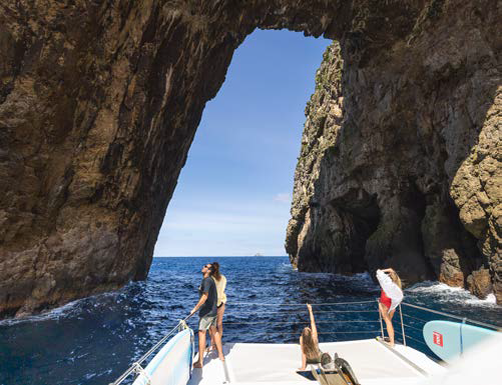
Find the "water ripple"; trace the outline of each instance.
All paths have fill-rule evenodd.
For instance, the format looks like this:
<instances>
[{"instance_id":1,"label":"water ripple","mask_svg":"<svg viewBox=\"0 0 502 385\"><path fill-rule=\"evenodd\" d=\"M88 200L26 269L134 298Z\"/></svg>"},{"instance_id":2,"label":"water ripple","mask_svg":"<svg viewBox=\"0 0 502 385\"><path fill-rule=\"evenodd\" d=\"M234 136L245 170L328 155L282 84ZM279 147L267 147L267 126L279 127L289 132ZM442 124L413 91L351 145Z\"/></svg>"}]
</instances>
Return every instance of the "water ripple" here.
<instances>
[{"instance_id":1,"label":"water ripple","mask_svg":"<svg viewBox=\"0 0 502 385\"><path fill-rule=\"evenodd\" d=\"M216 259L212 258L180 258L154 259L148 280L129 284L119 291L97 295L76 301L44 314L17 320L0 321L0 384L102 384L111 382L192 310L198 299L197 289L201 281L200 269L206 263ZM228 281L228 300L224 340L246 342L297 342L301 331L308 321L307 308L292 306L301 303L327 303L376 300L380 291L368 274L359 274L349 277L321 273L317 274L300 273L292 269L285 257L268 258L217 258ZM406 290L406 301L469 317L496 324L502 318L502 309L491 302L477 299L464 290L451 288L429 281ZM372 302L358 305L338 305L315 307L321 341L354 339L354 331L379 329L378 313ZM424 321L432 318L410 311L409 324L420 330ZM252 303L273 303L279 306L256 306ZM346 310L359 309L368 312L353 314ZM195 316L189 323L193 328L198 323ZM358 321L349 324L339 321ZM366 333L369 339L374 333Z\"/></svg>"}]
</instances>

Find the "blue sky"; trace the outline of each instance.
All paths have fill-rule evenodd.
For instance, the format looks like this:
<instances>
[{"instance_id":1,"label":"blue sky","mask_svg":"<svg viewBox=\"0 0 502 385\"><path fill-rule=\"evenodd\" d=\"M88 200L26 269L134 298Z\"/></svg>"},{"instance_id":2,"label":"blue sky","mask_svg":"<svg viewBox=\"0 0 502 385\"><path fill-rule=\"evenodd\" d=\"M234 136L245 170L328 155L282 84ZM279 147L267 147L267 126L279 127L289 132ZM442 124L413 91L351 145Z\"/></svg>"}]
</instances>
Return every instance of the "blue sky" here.
<instances>
[{"instance_id":1,"label":"blue sky","mask_svg":"<svg viewBox=\"0 0 502 385\"><path fill-rule=\"evenodd\" d=\"M286 254L284 248L285 231L288 222L295 166L299 155L306 103L313 91L315 73L322 59L322 55L330 40L319 38L305 37L300 33L285 31L269 31L255 30L236 51L223 85L215 99L207 103L202 119L164 220L154 252L154 256L247 256L259 253L269 256Z\"/></svg>"}]
</instances>

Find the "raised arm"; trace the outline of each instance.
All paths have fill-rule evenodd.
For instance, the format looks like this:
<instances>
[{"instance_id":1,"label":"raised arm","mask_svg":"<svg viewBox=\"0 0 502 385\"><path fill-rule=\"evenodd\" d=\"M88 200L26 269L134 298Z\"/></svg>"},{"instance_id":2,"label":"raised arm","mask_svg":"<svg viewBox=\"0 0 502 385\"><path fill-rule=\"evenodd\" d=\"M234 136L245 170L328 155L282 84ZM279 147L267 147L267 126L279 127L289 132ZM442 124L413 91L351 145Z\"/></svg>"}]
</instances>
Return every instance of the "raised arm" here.
<instances>
[{"instance_id":1,"label":"raised arm","mask_svg":"<svg viewBox=\"0 0 502 385\"><path fill-rule=\"evenodd\" d=\"M385 274L385 270L389 270L394 271L391 269L387 269L383 270L377 270L376 275L378 281L382 289L389 298L391 298L392 304L391 308L388 310L393 310L401 302L403 298L403 294L402 289L393 282L389 275Z\"/></svg>"},{"instance_id":2,"label":"raised arm","mask_svg":"<svg viewBox=\"0 0 502 385\"><path fill-rule=\"evenodd\" d=\"M312 310L312 306L309 304L307 304L307 306L309 313L311 326L313 338L317 341L318 341L318 334L315 321L314 315Z\"/></svg>"}]
</instances>

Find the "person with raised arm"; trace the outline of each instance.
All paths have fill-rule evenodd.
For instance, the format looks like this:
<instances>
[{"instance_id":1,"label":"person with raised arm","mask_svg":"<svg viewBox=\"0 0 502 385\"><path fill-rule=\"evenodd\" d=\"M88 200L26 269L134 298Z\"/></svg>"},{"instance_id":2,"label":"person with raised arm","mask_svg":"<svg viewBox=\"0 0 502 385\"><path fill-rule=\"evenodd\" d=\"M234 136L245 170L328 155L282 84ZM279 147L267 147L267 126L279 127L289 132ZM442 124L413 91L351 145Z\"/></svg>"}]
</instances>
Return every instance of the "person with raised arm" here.
<instances>
[{"instance_id":1,"label":"person with raised arm","mask_svg":"<svg viewBox=\"0 0 502 385\"><path fill-rule=\"evenodd\" d=\"M309 313L310 321L310 327L305 327L302 332L299 340L301 349L302 361L302 366L297 370L305 372L307 364L317 364L321 363L323 366L332 362L331 357L326 353L322 353L319 348L318 334L315 320L311 304L306 304Z\"/></svg>"},{"instance_id":2,"label":"person with raised arm","mask_svg":"<svg viewBox=\"0 0 502 385\"><path fill-rule=\"evenodd\" d=\"M383 270L378 269L376 273L376 277L381 287L381 295L379 301L379 311L386 324L388 336L389 336L389 345L393 348L395 344L393 323L392 325L392 319L396 309L403 299L402 283L397 273L392 268L382 269Z\"/></svg>"}]
</instances>

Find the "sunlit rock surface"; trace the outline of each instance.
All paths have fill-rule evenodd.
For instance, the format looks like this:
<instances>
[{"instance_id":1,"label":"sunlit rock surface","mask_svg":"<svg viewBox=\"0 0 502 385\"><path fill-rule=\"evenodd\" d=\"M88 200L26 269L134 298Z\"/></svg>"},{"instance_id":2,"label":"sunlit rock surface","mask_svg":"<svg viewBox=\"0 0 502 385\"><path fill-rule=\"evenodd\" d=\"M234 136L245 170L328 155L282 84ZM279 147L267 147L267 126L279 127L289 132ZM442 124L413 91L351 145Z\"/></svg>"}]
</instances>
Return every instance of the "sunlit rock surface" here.
<instances>
[{"instance_id":1,"label":"sunlit rock surface","mask_svg":"<svg viewBox=\"0 0 502 385\"><path fill-rule=\"evenodd\" d=\"M389 48L365 54L354 41L335 43L327 49L316 77L316 90L306 108L306 120L295 178L293 202L286 240L286 248L294 265L305 271L329 271L348 274L385 267L394 267L407 283L436 278L450 285L463 287L469 282L469 290L483 298L494 287L498 302L502 302L501 217L502 189L501 94L499 9L493 3L473 2L468 3L432 1L424 7L411 31Z\"/></svg>"},{"instance_id":2,"label":"sunlit rock surface","mask_svg":"<svg viewBox=\"0 0 502 385\"><path fill-rule=\"evenodd\" d=\"M397 223L403 223L395 242L418 242L416 229L424 223L414 197L382 192L381 180L405 182L403 178L385 175L363 176L359 183L353 175L380 172L393 173L393 169L422 158L421 169L443 170L429 182L425 175L407 181L425 211L435 209L427 218L438 228L456 216L442 214L444 210L458 210L461 225L470 232L454 242L479 243L476 253L490 260L493 273L499 260L500 192L495 182L500 154L495 146L500 103L496 102L500 42L496 2L490 1L347 1L264 0L260 1L136 1L0 1L0 314L6 316L30 313L146 277L160 226L206 102L217 94L235 49L254 28L284 28L339 40L344 69L338 121L342 129L330 134L341 139L332 159L345 169L317 168L333 175L319 178L334 187L328 200L344 207L343 200L355 194L354 215L371 218L366 245L355 243L361 250L375 250L369 259L356 250L355 263L348 261L344 270L359 269L367 263L373 268L384 256L383 247ZM429 276L434 269L455 275L463 253L445 236L448 247L453 250L445 267L439 261L446 249L440 242L424 260L417 245L413 259L419 276ZM389 165L389 156L371 159L371 165L382 164L381 168L370 168L369 156L393 151L399 161ZM428 203L429 183L444 190ZM310 240L312 230L293 230ZM299 224L318 221L295 216ZM493 281L500 299L500 276ZM325 200L311 203L328 207ZM454 203L444 207L449 195ZM439 158L444 164L443 169L436 164ZM392 254L399 259L404 250Z\"/></svg>"}]
</instances>

